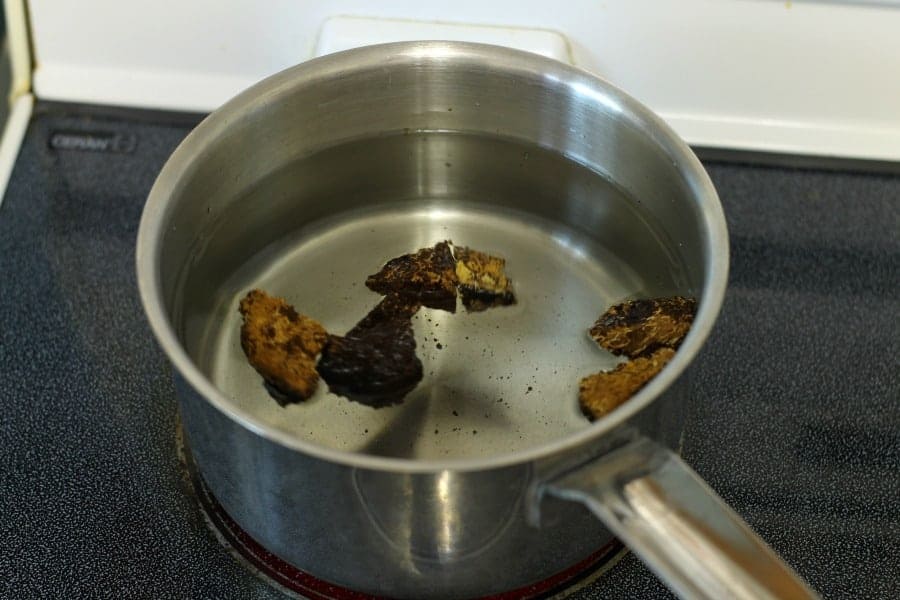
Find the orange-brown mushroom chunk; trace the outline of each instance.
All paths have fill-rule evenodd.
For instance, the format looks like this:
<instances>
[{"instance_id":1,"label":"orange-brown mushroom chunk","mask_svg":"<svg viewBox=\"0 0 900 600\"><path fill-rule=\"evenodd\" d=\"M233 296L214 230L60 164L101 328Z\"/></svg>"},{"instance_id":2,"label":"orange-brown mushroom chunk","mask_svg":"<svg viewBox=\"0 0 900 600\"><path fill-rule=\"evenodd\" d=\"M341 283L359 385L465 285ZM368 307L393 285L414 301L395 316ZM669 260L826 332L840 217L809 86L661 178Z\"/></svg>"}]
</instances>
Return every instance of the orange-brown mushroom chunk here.
<instances>
[{"instance_id":1,"label":"orange-brown mushroom chunk","mask_svg":"<svg viewBox=\"0 0 900 600\"><path fill-rule=\"evenodd\" d=\"M241 332L241 346L250 363L264 379L276 399L281 403L304 401L316 391L319 376L316 370L316 358L326 343L328 335L323 326L313 319L299 313L282 298L273 297L261 290L252 290L240 301L239 310L243 317Z\"/></svg>"},{"instance_id":2,"label":"orange-brown mushroom chunk","mask_svg":"<svg viewBox=\"0 0 900 600\"><path fill-rule=\"evenodd\" d=\"M611 371L596 373L582 379L579 386L579 402L582 412L592 421L607 414L628 400L658 374L674 355L676 351L670 348L660 348L648 356L636 358L620 364Z\"/></svg>"},{"instance_id":3,"label":"orange-brown mushroom chunk","mask_svg":"<svg viewBox=\"0 0 900 600\"><path fill-rule=\"evenodd\" d=\"M477 312L496 306L501 306L515 304L516 300L512 290L512 282L505 274L505 259L491 255L465 247L454 247L454 253L456 260L456 275L458 279L458 287L462 303L468 311Z\"/></svg>"},{"instance_id":4,"label":"orange-brown mushroom chunk","mask_svg":"<svg viewBox=\"0 0 900 600\"><path fill-rule=\"evenodd\" d=\"M695 299L677 296L663 298L634 300L613 306L600 316L589 331L591 337L603 348L617 355L624 355L632 358L649 354L662 347L677 348L688 332L692 324L697 304Z\"/></svg>"}]
</instances>

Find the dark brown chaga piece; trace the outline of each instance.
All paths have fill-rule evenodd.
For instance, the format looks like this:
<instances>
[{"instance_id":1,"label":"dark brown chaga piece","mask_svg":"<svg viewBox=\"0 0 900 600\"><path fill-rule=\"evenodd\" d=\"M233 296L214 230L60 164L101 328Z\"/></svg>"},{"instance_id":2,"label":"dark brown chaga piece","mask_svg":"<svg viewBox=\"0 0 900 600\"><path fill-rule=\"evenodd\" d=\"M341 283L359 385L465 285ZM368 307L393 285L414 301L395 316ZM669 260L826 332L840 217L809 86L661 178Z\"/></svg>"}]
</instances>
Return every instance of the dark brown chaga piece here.
<instances>
[{"instance_id":1,"label":"dark brown chaga piece","mask_svg":"<svg viewBox=\"0 0 900 600\"><path fill-rule=\"evenodd\" d=\"M462 302L466 309L471 312L479 312L495 306L511 305L516 302L512 289L512 283L504 274L505 259L491 255L465 247L454 247L453 251L456 259L456 274L458 281L458 288Z\"/></svg>"},{"instance_id":2,"label":"dark brown chaga piece","mask_svg":"<svg viewBox=\"0 0 900 600\"><path fill-rule=\"evenodd\" d=\"M417 302L404 297L392 294L387 296L350 330L345 335L350 336L359 336L366 330L392 321L410 321L422 305Z\"/></svg>"},{"instance_id":3,"label":"dark brown chaga piece","mask_svg":"<svg viewBox=\"0 0 900 600\"><path fill-rule=\"evenodd\" d=\"M579 402L582 412L592 421L607 414L625 402L647 384L652 378L656 376L675 354L675 350L663 346L647 356L639 357L620 364L612 371L597 373L581 379L579 386Z\"/></svg>"},{"instance_id":4,"label":"dark brown chaga piece","mask_svg":"<svg viewBox=\"0 0 900 600\"><path fill-rule=\"evenodd\" d=\"M264 379L267 387L277 401L282 404L306 400L316 391L318 380L315 364L316 358L326 343L328 336L322 325L309 317L298 314L294 308L283 299L270 296L264 291L253 289L240 301L239 311L243 317L241 332L241 346L249 362Z\"/></svg>"},{"instance_id":5,"label":"dark brown chaga piece","mask_svg":"<svg viewBox=\"0 0 900 600\"><path fill-rule=\"evenodd\" d=\"M426 307L456 312L456 288L457 280L454 260L448 241L438 242L434 247L427 248L389 260L379 272L368 277L366 283L367 288L384 295L394 295L404 299L409 304L418 303Z\"/></svg>"},{"instance_id":6,"label":"dark brown chaga piece","mask_svg":"<svg viewBox=\"0 0 900 600\"><path fill-rule=\"evenodd\" d=\"M663 298L635 300L613 306L600 316L589 331L591 337L603 348L617 355L623 355L633 358L649 354L662 347L677 348L691 327L696 310L697 303L695 299L677 296Z\"/></svg>"},{"instance_id":7,"label":"dark brown chaga piece","mask_svg":"<svg viewBox=\"0 0 900 600\"><path fill-rule=\"evenodd\" d=\"M317 366L318 372L328 385L330 392L375 408L386 406L400 402L423 378L423 364L415 354L416 344L412 329L411 318L419 308L418 304L410 304L406 298L392 295L387 297L344 336L330 336Z\"/></svg>"}]
</instances>

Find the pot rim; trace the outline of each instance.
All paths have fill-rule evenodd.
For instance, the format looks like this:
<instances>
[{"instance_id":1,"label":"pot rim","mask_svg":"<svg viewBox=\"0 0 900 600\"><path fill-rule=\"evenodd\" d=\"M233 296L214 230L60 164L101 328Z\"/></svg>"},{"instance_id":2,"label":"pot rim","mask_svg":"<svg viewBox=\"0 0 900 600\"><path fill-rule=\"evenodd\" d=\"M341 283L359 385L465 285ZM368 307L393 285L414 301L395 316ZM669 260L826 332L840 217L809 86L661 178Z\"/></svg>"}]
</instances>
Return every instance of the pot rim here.
<instances>
[{"instance_id":1,"label":"pot rim","mask_svg":"<svg viewBox=\"0 0 900 600\"><path fill-rule=\"evenodd\" d=\"M444 471L484 471L529 462L570 451L603 437L651 404L679 377L698 353L712 329L723 302L728 276L728 235L724 214L713 184L696 155L661 118L620 89L605 80L582 69L528 52L484 44L440 41L417 41L375 45L345 51L310 60L271 76L250 87L210 114L184 139L164 165L149 194L139 226L136 249L137 282L143 307L153 333L172 364L196 392L235 422L275 444L327 461L353 467L392 472L429 473ZM234 405L195 365L179 341L166 313L159 269L162 241L170 208L169 199L181 179L209 144L214 143L240 113L253 109L297 85L308 85L314 80L389 63L394 66L412 66L424 63L460 67L481 62L509 72L525 71L550 75L559 83L611 106L653 139L678 167L700 205L705 235L705 284L693 326L674 357L661 373L622 406L583 429L566 436L527 449L485 457L445 459L416 459L376 456L328 448L304 440L260 422L253 414Z\"/></svg>"}]
</instances>

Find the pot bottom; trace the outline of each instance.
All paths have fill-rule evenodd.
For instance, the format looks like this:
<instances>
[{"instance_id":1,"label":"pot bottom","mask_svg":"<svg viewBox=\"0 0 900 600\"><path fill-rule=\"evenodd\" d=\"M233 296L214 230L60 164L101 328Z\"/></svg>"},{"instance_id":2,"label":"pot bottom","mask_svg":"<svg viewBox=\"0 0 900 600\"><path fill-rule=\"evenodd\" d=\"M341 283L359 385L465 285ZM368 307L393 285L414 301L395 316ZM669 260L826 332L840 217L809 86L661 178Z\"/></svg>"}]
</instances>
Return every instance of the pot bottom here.
<instances>
[{"instance_id":1,"label":"pot bottom","mask_svg":"<svg viewBox=\"0 0 900 600\"><path fill-rule=\"evenodd\" d=\"M179 423L176 442L181 461L207 525L218 540L235 558L253 574L279 590L289 597L313 600L376 600L385 597L354 591L318 578L291 565L267 550L247 533L231 518L212 493L201 476L185 443L183 432ZM618 539L613 538L610 542L572 566L542 581L501 593L480 597L480 600L511 600L554 599L564 598L594 581L618 562L628 550Z\"/></svg>"}]
</instances>

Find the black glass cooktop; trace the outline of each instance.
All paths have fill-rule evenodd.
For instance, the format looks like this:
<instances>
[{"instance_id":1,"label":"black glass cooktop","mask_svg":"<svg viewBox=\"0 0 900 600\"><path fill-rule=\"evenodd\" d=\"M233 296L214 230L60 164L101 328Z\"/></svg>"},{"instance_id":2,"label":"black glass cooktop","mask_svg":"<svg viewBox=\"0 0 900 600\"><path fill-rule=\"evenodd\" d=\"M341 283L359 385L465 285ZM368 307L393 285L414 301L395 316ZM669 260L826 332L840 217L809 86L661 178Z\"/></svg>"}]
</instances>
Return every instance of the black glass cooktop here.
<instances>
[{"instance_id":1,"label":"black glass cooktop","mask_svg":"<svg viewBox=\"0 0 900 600\"><path fill-rule=\"evenodd\" d=\"M239 565L206 528L176 453L176 408L170 368L146 326L136 292L133 249L143 201L165 159L196 122L196 117L38 103L0 209L0 597L278 598L282 595ZM693 398L684 440L684 458L813 586L828 598L900 598L900 176L847 171L780 168L709 162L708 168L721 196L731 231L732 273L723 313L692 380ZM664 598L670 593L630 554L597 580L572 594L579 599Z\"/></svg>"}]
</instances>

